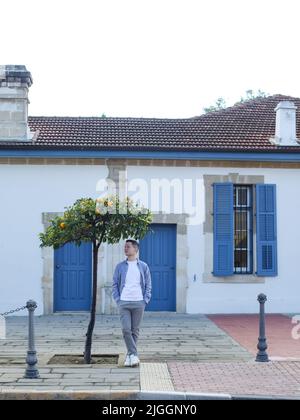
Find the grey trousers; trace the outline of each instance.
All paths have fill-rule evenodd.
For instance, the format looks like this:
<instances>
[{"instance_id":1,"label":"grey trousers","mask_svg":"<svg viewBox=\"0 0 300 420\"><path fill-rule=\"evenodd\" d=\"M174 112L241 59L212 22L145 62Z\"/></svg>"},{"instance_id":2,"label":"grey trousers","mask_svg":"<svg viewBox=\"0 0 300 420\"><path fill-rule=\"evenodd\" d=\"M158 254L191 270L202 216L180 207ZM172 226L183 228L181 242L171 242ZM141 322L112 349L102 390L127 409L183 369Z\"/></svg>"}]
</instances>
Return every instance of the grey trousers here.
<instances>
[{"instance_id":1,"label":"grey trousers","mask_svg":"<svg viewBox=\"0 0 300 420\"><path fill-rule=\"evenodd\" d=\"M124 301L120 300L119 304L119 308L120 318L123 336L127 349L127 354L130 355L132 354L137 355L137 342L139 334L139 330L141 322L143 317L145 306L146 305L144 301Z\"/></svg>"}]
</instances>

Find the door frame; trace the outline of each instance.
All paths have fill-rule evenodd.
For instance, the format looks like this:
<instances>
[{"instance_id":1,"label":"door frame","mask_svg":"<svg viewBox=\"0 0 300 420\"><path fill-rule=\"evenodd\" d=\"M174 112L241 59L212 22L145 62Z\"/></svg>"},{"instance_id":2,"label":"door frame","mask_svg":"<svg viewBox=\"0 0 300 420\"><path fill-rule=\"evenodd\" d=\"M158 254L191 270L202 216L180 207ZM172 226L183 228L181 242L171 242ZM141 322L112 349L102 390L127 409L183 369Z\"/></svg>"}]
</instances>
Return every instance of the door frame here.
<instances>
[{"instance_id":1,"label":"door frame","mask_svg":"<svg viewBox=\"0 0 300 420\"><path fill-rule=\"evenodd\" d=\"M175 231L175 240L174 259L175 271L174 271L175 291L174 289L175 297L175 309L171 311L159 310L151 311L154 312L176 312L177 310L177 254L177 224L175 223L156 223L152 222L150 226L150 229L152 229L153 225L164 226L172 226L172 229L176 230ZM144 259L142 255L139 255L142 261L146 262L148 265L148 261ZM172 298L172 303L173 305L174 301ZM146 311L148 311L147 307L146 306ZM151 272L151 268L149 266L150 270Z\"/></svg>"},{"instance_id":2,"label":"door frame","mask_svg":"<svg viewBox=\"0 0 300 420\"><path fill-rule=\"evenodd\" d=\"M187 229L187 214L167 214L160 212L156 213L153 213L152 224L171 224L176 225L176 254L175 258L176 266L175 276L176 282L176 313L186 313L187 309L187 299L188 277L188 252Z\"/></svg>"},{"instance_id":3,"label":"door frame","mask_svg":"<svg viewBox=\"0 0 300 420\"><path fill-rule=\"evenodd\" d=\"M57 296L56 295L57 291L56 286L57 286L55 276L57 273L55 275L55 266L57 263L57 255L55 251L57 251L58 250L53 250L53 255L54 253L53 260L53 313L64 313L68 312L81 313L89 313L90 309L68 310L57 310L56 308L57 304L56 300ZM92 303L92 284L93 262L93 258L92 245L91 248L89 265L90 264L89 272L90 276L90 306Z\"/></svg>"},{"instance_id":4,"label":"door frame","mask_svg":"<svg viewBox=\"0 0 300 420\"><path fill-rule=\"evenodd\" d=\"M58 313L65 313L63 312L55 312L54 309L54 251L53 247L47 247L41 248L42 260L42 275L41 280L43 303L43 314L46 315ZM50 225L53 218L59 216L63 216L64 212L43 212L42 215L42 221L43 227L45 232ZM97 303L96 312L99 313L100 311L101 299L98 299ZM97 295L100 296L101 292L101 284L98 280Z\"/></svg>"}]
</instances>

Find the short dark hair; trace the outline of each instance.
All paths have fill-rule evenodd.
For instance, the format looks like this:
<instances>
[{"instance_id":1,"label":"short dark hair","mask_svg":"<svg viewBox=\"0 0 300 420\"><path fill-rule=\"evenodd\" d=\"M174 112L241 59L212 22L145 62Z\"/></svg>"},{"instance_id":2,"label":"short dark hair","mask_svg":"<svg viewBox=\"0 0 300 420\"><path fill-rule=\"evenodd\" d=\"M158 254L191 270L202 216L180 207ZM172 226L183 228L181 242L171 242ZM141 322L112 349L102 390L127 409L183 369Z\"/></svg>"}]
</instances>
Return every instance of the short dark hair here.
<instances>
[{"instance_id":1,"label":"short dark hair","mask_svg":"<svg viewBox=\"0 0 300 420\"><path fill-rule=\"evenodd\" d=\"M127 238L126 243L129 242L135 247L136 247L138 251L139 249L139 244L136 240L132 239L128 239Z\"/></svg>"}]
</instances>

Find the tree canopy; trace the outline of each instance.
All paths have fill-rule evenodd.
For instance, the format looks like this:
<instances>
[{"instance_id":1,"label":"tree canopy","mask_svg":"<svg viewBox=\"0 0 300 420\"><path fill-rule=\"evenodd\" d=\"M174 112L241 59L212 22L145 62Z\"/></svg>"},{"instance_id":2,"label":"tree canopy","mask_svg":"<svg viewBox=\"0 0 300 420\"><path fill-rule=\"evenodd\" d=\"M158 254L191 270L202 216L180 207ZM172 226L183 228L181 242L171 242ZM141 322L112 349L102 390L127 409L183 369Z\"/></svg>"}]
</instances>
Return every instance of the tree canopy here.
<instances>
[{"instance_id":1,"label":"tree canopy","mask_svg":"<svg viewBox=\"0 0 300 420\"><path fill-rule=\"evenodd\" d=\"M244 103L250 100L261 97L266 97L269 95L268 94L261 90L256 91L256 92L251 89L250 89L245 92L245 95L241 97L239 101L234 104L235 105L239 104L240 103ZM208 113L221 110L227 108L226 100L222 97L219 97L214 104L208 107L203 108L204 113Z\"/></svg>"},{"instance_id":2,"label":"tree canopy","mask_svg":"<svg viewBox=\"0 0 300 420\"><path fill-rule=\"evenodd\" d=\"M150 211L133 203L131 199L127 197L122 201L116 196L108 196L94 200L91 198L80 198L71 206L66 208L66 210L62 216L58 216L51 220L50 224L45 233L40 233L41 247L50 246L57 248L69 242L74 242L79 245L83 242L95 242L100 245L100 243L106 242L111 244L119 242L122 238L134 237L139 238L143 237L146 233L152 217Z\"/></svg>"}]
</instances>

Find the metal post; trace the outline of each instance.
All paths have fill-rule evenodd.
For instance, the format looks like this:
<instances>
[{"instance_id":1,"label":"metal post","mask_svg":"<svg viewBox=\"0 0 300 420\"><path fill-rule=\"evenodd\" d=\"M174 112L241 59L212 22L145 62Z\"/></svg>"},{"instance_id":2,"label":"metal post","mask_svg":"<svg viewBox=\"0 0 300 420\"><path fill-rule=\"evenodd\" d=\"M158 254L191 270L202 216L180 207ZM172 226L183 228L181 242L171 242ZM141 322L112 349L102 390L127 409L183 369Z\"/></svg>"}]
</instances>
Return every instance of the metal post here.
<instances>
[{"instance_id":1,"label":"metal post","mask_svg":"<svg viewBox=\"0 0 300 420\"><path fill-rule=\"evenodd\" d=\"M27 366L25 373L24 378L32 379L39 378L39 372L36 366L37 364L37 360L35 347L34 332L34 312L37 307L36 301L30 300L26 303L26 307L28 310L29 321L28 330L28 347L27 356L26 360Z\"/></svg>"},{"instance_id":2,"label":"metal post","mask_svg":"<svg viewBox=\"0 0 300 420\"><path fill-rule=\"evenodd\" d=\"M266 349L268 348L266 340L265 331L265 314L264 305L267 300L267 296L263 294L259 294L257 299L260 305L259 324L259 334L257 347L259 351L258 352L256 358L256 362L269 362L268 354L266 353Z\"/></svg>"}]
</instances>

